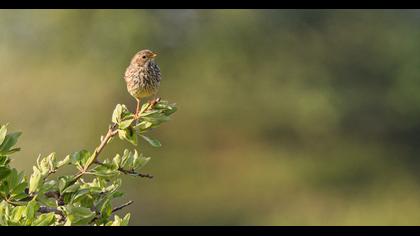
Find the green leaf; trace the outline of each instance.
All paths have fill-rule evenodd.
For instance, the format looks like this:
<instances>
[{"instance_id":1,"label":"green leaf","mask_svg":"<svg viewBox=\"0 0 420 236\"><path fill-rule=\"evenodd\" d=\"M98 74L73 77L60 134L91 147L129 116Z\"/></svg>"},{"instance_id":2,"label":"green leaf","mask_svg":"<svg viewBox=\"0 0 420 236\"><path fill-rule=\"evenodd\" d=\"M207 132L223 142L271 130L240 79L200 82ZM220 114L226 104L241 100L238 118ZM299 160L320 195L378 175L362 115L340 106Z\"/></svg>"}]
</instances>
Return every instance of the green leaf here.
<instances>
[{"instance_id":1,"label":"green leaf","mask_svg":"<svg viewBox=\"0 0 420 236\"><path fill-rule=\"evenodd\" d=\"M38 216L36 220L32 222L31 226L48 226L54 223L55 221L55 214L52 212L45 214L40 214L42 215Z\"/></svg>"},{"instance_id":2,"label":"green leaf","mask_svg":"<svg viewBox=\"0 0 420 236\"><path fill-rule=\"evenodd\" d=\"M120 188L122 182L121 178L118 178L114 180L111 185L107 186L104 190L106 192L112 193L116 191Z\"/></svg>"},{"instance_id":3,"label":"green leaf","mask_svg":"<svg viewBox=\"0 0 420 236\"><path fill-rule=\"evenodd\" d=\"M50 171L55 171L56 167L56 163L57 165L56 160L55 153L52 153L46 157Z\"/></svg>"},{"instance_id":4,"label":"green leaf","mask_svg":"<svg viewBox=\"0 0 420 236\"><path fill-rule=\"evenodd\" d=\"M117 215L114 216L114 221L112 223L110 222L105 225L112 226L128 226L130 218L130 213L127 213L123 219L122 219Z\"/></svg>"},{"instance_id":5,"label":"green leaf","mask_svg":"<svg viewBox=\"0 0 420 236\"><path fill-rule=\"evenodd\" d=\"M112 160L117 169L122 166L121 165L122 160L120 155L118 153Z\"/></svg>"},{"instance_id":6,"label":"green leaf","mask_svg":"<svg viewBox=\"0 0 420 236\"><path fill-rule=\"evenodd\" d=\"M167 116L169 116L175 112L177 111L176 104L173 104L169 105L167 101L162 101L158 103L154 106L154 109L160 110L161 112Z\"/></svg>"},{"instance_id":7,"label":"green leaf","mask_svg":"<svg viewBox=\"0 0 420 236\"><path fill-rule=\"evenodd\" d=\"M21 134L21 132L14 132L16 133L7 134L5 137L3 142L0 146L0 154L5 155L9 152L9 151L17 142L18 138Z\"/></svg>"},{"instance_id":8,"label":"green leaf","mask_svg":"<svg viewBox=\"0 0 420 236\"><path fill-rule=\"evenodd\" d=\"M85 150L80 150L82 151L75 152L70 155L71 163L74 164L78 164L83 167L84 167L88 160L90 159L91 155L89 151Z\"/></svg>"},{"instance_id":9,"label":"green leaf","mask_svg":"<svg viewBox=\"0 0 420 236\"><path fill-rule=\"evenodd\" d=\"M84 167L85 170L88 169L89 166L95 161L96 157L93 153L86 161L86 162L83 167Z\"/></svg>"},{"instance_id":10,"label":"green leaf","mask_svg":"<svg viewBox=\"0 0 420 236\"><path fill-rule=\"evenodd\" d=\"M72 203L76 201L85 196L91 192L90 189L81 189L75 194L74 194L71 201Z\"/></svg>"},{"instance_id":11,"label":"green leaf","mask_svg":"<svg viewBox=\"0 0 420 236\"><path fill-rule=\"evenodd\" d=\"M0 216L4 216L8 217L10 214L10 207L11 205L5 201L4 200L0 202Z\"/></svg>"},{"instance_id":12,"label":"green leaf","mask_svg":"<svg viewBox=\"0 0 420 236\"><path fill-rule=\"evenodd\" d=\"M168 101L164 100L163 100L159 101L159 102L155 104L154 109L165 109L169 106Z\"/></svg>"},{"instance_id":13,"label":"green leaf","mask_svg":"<svg viewBox=\"0 0 420 236\"><path fill-rule=\"evenodd\" d=\"M106 219L110 218L109 217L112 213L112 207L109 199L107 199L103 204L100 210L101 216L101 218Z\"/></svg>"},{"instance_id":14,"label":"green leaf","mask_svg":"<svg viewBox=\"0 0 420 236\"><path fill-rule=\"evenodd\" d=\"M2 125L0 128L0 145L2 144L4 140L7 133L7 125Z\"/></svg>"},{"instance_id":15,"label":"green leaf","mask_svg":"<svg viewBox=\"0 0 420 236\"><path fill-rule=\"evenodd\" d=\"M35 213L38 211L39 207L39 206L35 200L35 197L33 200L29 201L25 208L24 215L26 218L31 219L35 217Z\"/></svg>"},{"instance_id":16,"label":"green leaf","mask_svg":"<svg viewBox=\"0 0 420 236\"><path fill-rule=\"evenodd\" d=\"M177 111L177 108L173 106L170 106L169 108L164 111L164 114L168 116L169 116Z\"/></svg>"},{"instance_id":17,"label":"green leaf","mask_svg":"<svg viewBox=\"0 0 420 236\"><path fill-rule=\"evenodd\" d=\"M157 125L170 120L170 117L169 117L162 113L155 113L149 116L144 117L142 118L146 121L148 121L156 125Z\"/></svg>"},{"instance_id":18,"label":"green leaf","mask_svg":"<svg viewBox=\"0 0 420 236\"><path fill-rule=\"evenodd\" d=\"M90 192L94 194L100 194L102 192L102 188L100 187L96 187L90 186L89 189Z\"/></svg>"},{"instance_id":19,"label":"green leaf","mask_svg":"<svg viewBox=\"0 0 420 236\"><path fill-rule=\"evenodd\" d=\"M6 181L2 181L0 185L0 197L3 198L7 198L8 193L9 195L9 191L8 182Z\"/></svg>"},{"instance_id":20,"label":"green leaf","mask_svg":"<svg viewBox=\"0 0 420 236\"><path fill-rule=\"evenodd\" d=\"M70 176L60 176L58 180L58 188L60 193L63 193L63 190L68 187L68 184L72 181L72 177Z\"/></svg>"},{"instance_id":21,"label":"green leaf","mask_svg":"<svg viewBox=\"0 0 420 236\"><path fill-rule=\"evenodd\" d=\"M89 224L91 220L97 215L88 208L82 207L77 207L69 205L65 207L65 210L67 218L71 225L84 225Z\"/></svg>"},{"instance_id":22,"label":"green leaf","mask_svg":"<svg viewBox=\"0 0 420 236\"><path fill-rule=\"evenodd\" d=\"M48 160L47 158L42 158L41 160L41 155L39 155L37 159L37 166L40 172L41 172L41 176L45 176L49 173L50 169L49 167Z\"/></svg>"},{"instance_id":23,"label":"green leaf","mask_svg":"<svg viewBox=\"0 0 420 236\"><path fill-rule=\"evenodd\" d=\"M29 194L23 193L19 193L21 194L14 195L12 196L14 200L18 201L23 199L29 196L27 195Z\"/></svg>"},{"instance_id":24,"label":"green leaf","mask_svg":"<svg viewBox=\"0 0 420 236\"><path fill-rule=\"evenodd\" d=\"M41 173L37 167L33 166L33 172L30 178L29 185L29 193L34 193L37 189L41 180Z\"/></svg>"},{"instance_id":25,"label":"green leaf","mask_svg":"<svg viewBox=\"0 0 420 236\"><path fill-rule=\"evenodd\" d=\"M11 149L8 151L3 154L5 155L10 155L16 152L21 150L21 148L14 148L12 149Z\"/></svg>"},{"instance_id":26,"label":"green leaf","mask_svg":"<svg viewBox=\"0 0 420 236\"><path fill-rule=\"evenodd\" d=\"M65 188L63 192L62 190L63 195L65 193L70 193L75 192L80 188L80 184L78 183L73 183L75 184L68 186L70 187Z\"/></svg>"},{"instance_id":27,"label":"green leaf","mask_svg":"<svg viewBox=\"0 0 420 236\"><path fill-rule=\"evenodd\" d=\"M153 123L152 123L148 121L143 121L141 122L133 128L139 131L137 132L140 132L141 133L146 131L147 130L152 127Z\"/></svg>"},{"instance_id":28,"label":"green leaf","mask_svg":"<svg viewBox=\"0 0 420 236\"><path fill-rule=\"evenodd\" d=\"M70 163L70 155L67 155L64 159L58 162L56 167L58 168L62 166Z\"/></svg>"},{"instance_id":29,"label":"green leaf","mask_svg":"<svg viewBox=\"0 0 420 236\"><path fill-rule=\"evenodd\" d=\"M129 126L134 118L134 115L129 111L125 105L117 104L116 108L114 110L112 117L112 122L118 124L120 129L124 129L128 127Z\"/></svg>"},{"instance_id":30,"label":"green leaf","mask_svg":"<svg viewBox=\"0 0 420 236\"><path fill-rule=\"evenodd\" d=\"M3 166L7 165L10 161L10 159L5 155L0 155L0 166Z\"/></svg>"},{"instance_id":31,"label":"green leaf","mask_svg":"<svg viewBox=\"0 0 420 236\"><path fill-rule=\"evenodd\" d=\"M123 219L121 223L121 226L128 226L131 214L130 216L130 213L127 213Z\"/></svg>"},{"instance_id":32,"label":"green leaf","mask_svg":"<svg viewBox=\"0 0 420 236\"><path fill-rule=\"evenodd\" d=\"M137 154L137 151L135 151L134 159L133 161L132 168L135 169L139 169L143 167L150 161L151 157L144 157L141 153L140 156Z\"/></svg>"},{"instance_id":33,"label":"green leaf","mask_svg":"<svg viewBox=\"0 0 420 236\"><path fill-rule=\"evenodd\" d=\"M16 169L11 169L11 171L9 175L7 176L6 180L8 183L10 189L12 189L16 187L20 182L20 181L22 178L22 172L19 176Z\"/></svg>"},{"instance_id":34,"label":"green leaf","mask_svg":"<svg viewBox=\"0 0 420 236\"><path fill-rule=\"evenodd\" d=\"M72 226L72 224L71 220L67 218L66 222L65 222L64 226Z\"/></svg>"},{"instance_id":35,"label":"green leaf","mask_svg":"<svg viewBox=\"0 0 420 236\"><path fill-rule=\"evenodd\" d=\"M125 129L129 127L133 121L134 119L134 117L126 120L121 121L118 126L119 129Z\"/></svg>"},{"instance_id":36,"label":"green leaf","mask_svg":"<svg viewBox=\"0 0 420 236\"><path fill-rule=\"evenodd\" d=\"M24 193L26 186L27 188L27 184L28 183L24 182L17 185L17 186L12 189L12 194L11 196L13 197L18 195Z\"/></svg>"},{"instance_id":37,"label":"green leaf","mask_svg":"<svg viewBox=\"0 0 420 236\"><path fill-rule=\"evenodd\" d=\"M148 103L144 103L146 104L143 104L139 112L141 114L148 108L149 104Z\"/></svg>"},{"instance_id":38,"label":"green leaf","mask_svg":"<svg viewBox=\"0 0 420 236\"><path fill-rule=\"evenodd\" d=\"M161 112L158 110L151 110L143 113L141 113L140 117L144 117L149 116L153 114Z\"/></svg>"},{"instance_id":39,"label":"green leaf","mask_svg":"<svg viewBox=\"0 0 420 236\"><path fill-rule=\"evenodd\" d=\"M160 142L157 139L145 136L146 135L140 135L143 139L147 141L148 143L154 147L160 147L162 146Z\"/></svg>"},{"instance_id":40,"label":"green leaf","mask_svg":"<svg viewBox=\"0 0 420 236\"><path fill-rule=\"evenodd\" d=\"M5 226L9 225L8 224L8 217L7 215L10 210L9 209L9 204L5 201L1 201L0 204L0 225Z\"/></svg>"},{"instance_id":41,"label":"green leaf","mask_svg":"<svg viewBox=\"0 0 420 236\"><path fill-rule=\"evenodd\" d=\"M133 128L132 127L128 127L127 129L122 130L118 130L118 134L120 139L129 141L131 143L136 146L137 144L137 136Z\"/></svg>"},{"instance_id":42,"label":"green leaf","mask_svg":"<svg viewBox=\"0 0 420 236\"><path fill-rule=\"evenodd\" d=\"M116 170L108 169L107 167L101 166L99 166L93 170L92 173L94 175L100 177L107 178L111 178L119 175L120 173L120 172Z\"/></svg>"},{"instance_id":43,"label":"green leaf","mask_svg":"<svg viewBox=\"0 0 420 236\"><path fill-rule=\"evenodd\" d=\"M58 182L58 186L60 193L63 191L66 186L67 182L66 183L66 178L62 177L64 178L59 178Z\"/></svg>"},{"instance_id":44,"label":"green leaf","mask_svg":"<svg viewBox=\"0 0 420 236\"><path fill-rule=\"evenodd\" d=\"M122 196L125 194L122 192L117 191L111 194L112 198L117 198Z\"/></svg>"},{"instance_id":45,"label":"green leaf","mask_svg":"<svg viewBox=\"0 0 420 236\"><path fill-rule=\"evenodd\" d=\"M51 180L44 182L40 187L40 192L54 191L58 190L58 185L56 180Z\"/></svg>"},{"instance_id":46,"label":"green leaf","mask_svg":"<svg viewBox=\"0 0 420 236\"><path fill-rule=\"evenodd\" d=\"M114 123L118 123L121 117L122 111L122 106L121 104L117 104L116 107L113 112L112 118L112 122Z\"/></svg>"},{"instance_id":47,"label":"green leaf","mask_svg":"<svg viewBox=\"0 0 420 236\"><path fill-rule=\"evenodd\" d=\"M122 219L117 215L114 216L114 222L110 225L113 226L121 226Z\"/></svg>"},{"instance_id":48,"label":"green leaf","mask_svg":"<svg viewBox=\"0 0 420 236\"><path fill-rule=\"evenodd\" d=\"M132 159L131 155L132 156L130 151L126 149L125 149L123 154L122 159L119 163L119 167L120 167L124 168L126 165L126 163L130 160L128 159ZM117 155L119 155L118 153Z\"/></svg>"},{"instance_id":49,"label":"green leaf","mask_svg":"<svg viewBox=\"0 0 420 236\"><path fill-rule=\"evenodd\" d=\"M88 208L84 207L66 206L66 209L68 213L84 218L88 218L96 214L93 212Z\"/></svg>"},{"instance_id":50,"label":"green leaf","mask_svg":"<svg viewBox=\"0 0 420 236\"><path fill-rule=\"evenodd\" d=\"M21 219L24 214L25 210L26 210L26 206L19 206L15 207L12 211L11 216L12 214L12 221L17 222Z\"/></svg>"},{"instance_id":51,"label":"green leaf","mask_svg":"<svg viewBox=\"0 0 420 236\"><path fill-rule=\"evenodd\" d=\"M11 172L11 171L10 169L6 167L0 166L0 180L7 177Z\"/></svg>"}]
</instances>

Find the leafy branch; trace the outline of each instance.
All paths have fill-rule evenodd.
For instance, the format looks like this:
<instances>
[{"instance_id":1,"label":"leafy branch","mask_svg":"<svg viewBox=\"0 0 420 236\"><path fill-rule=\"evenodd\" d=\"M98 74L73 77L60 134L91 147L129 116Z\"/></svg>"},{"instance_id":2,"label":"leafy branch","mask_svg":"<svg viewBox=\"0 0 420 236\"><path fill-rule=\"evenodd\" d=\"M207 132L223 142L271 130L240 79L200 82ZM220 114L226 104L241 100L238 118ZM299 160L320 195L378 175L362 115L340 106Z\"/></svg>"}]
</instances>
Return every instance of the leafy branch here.
<instances>
[{"instance_id":1,"label":"leafy branch","mask_svg":"<svg viewBox=\"0 0 420 236\"><path fill-rule=\"evenodd\" d=\"M100 143L91 154L88 150L77 151L68 155L60 161L56 160L56 154L52 153L45 157L38 156L33 172L29 178L15 169L10 167L10 155L20 150L20 148L14 148L21 133L7 133L7 125L0 126L0 225L127 225L130 218L130 212L122 218L114 213L132 204L133 200L116 207L112 207L112 200L123 195L119 190L122 183L122 175L152 178L150 174L140 173L138 170L144 167L151 158L144 156L135 149L131 151L126 148L121 155L117 154L112 158L104 158L100 157L106 146L116 137L137 146L141 138L154 147L161 147L160 141L144 134L168 121L170 116L176 111L176 106L165 101L156 100L149 103L144 104L137 115L130 112L125 105L118 104L112 113L112 122L106 134L100 138ZM78 171L73 175L63 175L54 177L63 166L73 166ZM89 182L85 176L93 176Z\"/></svg>"}]
</instances>

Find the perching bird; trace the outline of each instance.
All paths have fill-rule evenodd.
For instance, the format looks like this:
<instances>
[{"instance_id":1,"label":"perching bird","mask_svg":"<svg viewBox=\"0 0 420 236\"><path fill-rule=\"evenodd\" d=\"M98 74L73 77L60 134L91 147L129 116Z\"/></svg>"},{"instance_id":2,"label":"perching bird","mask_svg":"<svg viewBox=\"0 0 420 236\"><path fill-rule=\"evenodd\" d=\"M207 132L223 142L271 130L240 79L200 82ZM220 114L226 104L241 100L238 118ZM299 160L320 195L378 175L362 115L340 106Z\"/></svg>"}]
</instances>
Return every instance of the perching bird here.
<instances>
[{"instance_id":1,"label":"perching bird","mask_svg":"<svg viewBox=\"0 0 420 236\"><path fill-rule=\"evenodd\" d=\"M135 54L125 72L124 78L126 82L128 92L135 98L137 102L136 111L135 115L137 116L139 112L140 108L140 100L145 97L151 96L156 94L159 88L161 79L161 75L160 70L154 59L158 55L150 50L146 49L142 50Z\"/></svg>"}]
</instances>

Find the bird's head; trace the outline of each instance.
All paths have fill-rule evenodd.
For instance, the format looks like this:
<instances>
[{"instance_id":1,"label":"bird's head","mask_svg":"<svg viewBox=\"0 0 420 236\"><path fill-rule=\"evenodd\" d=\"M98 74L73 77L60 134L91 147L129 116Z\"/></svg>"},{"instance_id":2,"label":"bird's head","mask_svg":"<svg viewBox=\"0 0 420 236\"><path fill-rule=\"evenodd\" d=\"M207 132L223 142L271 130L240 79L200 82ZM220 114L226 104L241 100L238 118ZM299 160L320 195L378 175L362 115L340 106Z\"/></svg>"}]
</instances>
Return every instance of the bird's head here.
<instances>
[{"instance_id":1,"label":"bird's head","mask_svg":"<svg viewBox=\"0 0 420 236\"><path fill-rule=\"evenodd\" d=\"M139 66L143 66L143 65L152 60L158 55L150 50L146 49L144 50L142 50L137 53L136 53L131 62L131 64L135 64Z\"/></svg>"}]
</instances>

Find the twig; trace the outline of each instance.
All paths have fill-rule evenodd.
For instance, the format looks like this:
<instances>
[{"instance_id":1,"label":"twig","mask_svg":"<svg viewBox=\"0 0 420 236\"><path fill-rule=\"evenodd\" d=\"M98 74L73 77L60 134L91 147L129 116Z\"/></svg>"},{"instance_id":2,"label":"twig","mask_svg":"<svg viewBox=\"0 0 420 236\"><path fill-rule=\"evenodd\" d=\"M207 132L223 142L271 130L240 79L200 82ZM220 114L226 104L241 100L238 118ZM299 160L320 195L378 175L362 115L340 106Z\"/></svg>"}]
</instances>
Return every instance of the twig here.
<instances>
[{"instance_id":1,"label":"twig","mask_svg":"<svg viewBox=\"0 0 420 236\"><path fill-rule=\"evenodd\" d=\"M70 183L73 183L77 181L87 170L95 161L97 161L99 155L111 138L115 136L118 132L117 128L116 130L117 125L115 124L113 124L109 126L108 131L106 135L101 141L100 145L96 148L94 154L93 152L94 157L94 161L88 165L83 168L83 170L76 174L72 182Z\"/></svg>"},{"instance_id":2,"label":"twig","mask_svg":"<svg viewBox=\"0 0 420 236\"><path fill-rule=\"evenodd\" d=\"M97 158L103 149L110 139L118 133L118 130L116 130L116 124L114 124L110 126L106 135L102 140L100 144L95 150L94 154L93 154L95 157L94 161L95 160L96 162ZM88 166L84 168L86 171L89 166ZM91 162L90 166L92 164Z\"/></svg>"},{"instance_id":3,"label":"twig","mask_svg":"<svg viewBox=\"0 0 420 236\"><path fill-rule=\"evenodd\" d=\"M38 212L43 213L47 213L54 212L56 214L60 215L64 217L64 213L60 210L54 207L42 206L40 206L38 210Z\"/></svg>"},{"instance_id":4,"label":"twig","mask_svg":"<svg viewBox=\"0 0 420 236\"><path fill-rule=\"evenodd\" d=\"M120 168L118 170L123 173L126 174L133 175L145 178L153 178L153 176L149 174L145 173L144 175L144 173L140 173L133 170L127 170Z\"/></svg>"},{"instance_id":5,"label":"twig","mask_svg":"<svg viewBox=\"0 0 420 236\"><path fill-rule=\"evenodd\" d=\"M57 191L48 191L50 192L46 192L44 195L48 198L52 198L59 199L60 197L60 193Z\"/></svg>"},{"instance_id":6,"label":"twig","mask_svg":"<svg viewBox=\"0 0 420 236\"><path fill-rule=\"evenodd\" d=\"M98 160L99 155L111 138L112 139L118 132L118 125L114 123L113 124L109 126L108 131L104 138L101 138L101 142L99 146L95 149L94 156L94 161L92 162L88 165L84 167L82 171L81 171L77 174L76 175L71 183L71 184L77 181L80 177L84 175L90 166L93 164L106 165ZM153 178L153 176L148 174L144 174L135 172L136 171L125 170L121 168L117 170L126 174L136 175L141 177L152 178ZM125 204L121 206L115 208L111 211L113 212L117 211L133 203L133 201L130 201ZM160 98L158 98L143 111L144 112L148 111L148 110L152 109L155 104L160 101ZM142 113L140 113L134 118L133 122L138 120L139 118L140 120L140 114ZM91 223L98 219L98 216L94 216L96 217L92 219L90 223Z\"/></svg>"},{"instance_id":7,"label":"twig","mask_svg":"<svg viewBox=\"0 0 420 236\"><path fill-rule=\"evenodd\" d=\"M94 156L94 161L87 166L84 167L84 172L94 163L98 161L98 157L99 155L111 138L113 138L118 132L118 125L114 123L111 125L110 125L107 133L103 139L101 139L101 142L99 146L95 149ZM153 108L154 105L160 101L160 98L157 98L152 102L144 112L149 110ZM76 179L80 178L81 175L83 175L83 171L76 176L77 177ZM139 120L141 112L139 115L132 121L134 121Z\"/></svg>"},{"instance_id":8,"label":"twig","mask_svg":"<svg viewBox=\"0 0 420 236\"><path fill-rule=\"evenodd\" d=\"M119 171L125 174L133 175L146 178L153 178L153 176L149 174L145 173L140 173L133 170L127 170L120 167L120 168L116 169ZM93 162L98 165L104 166L108 166L107 164L97 161Z\"/></svg>"},{"instance_id":9,"label":"twig","mask_svg":"<svg viewBox=\"0 0 420 236\"><path fill-rule=\"evenodd\" d=\"M52 198L59 199L60 197L60 195L58 191L47 191L49 192L45 192L44 195L48 198ZM32 200L34 196L33 195L29 195L29 196L25 198L20 200L21 201L23 202ZM26 194L29 194L29 188L25 188L25 190L24 190Z\"/></svg>"},{"instance_id":10,"label":"twig","mask_svg":"<svg viewBox=\"0 0 420 236\"><path fill-rule=\"evenodd\" d=\"M120 206L116 207L112 210L112 214L113 213L126 207L132 204L134 201L130 200L130 201Z\"/></svg>"},{"instance_id":11,"label":"twig","mask_svg":"<svg viewBox=\"0 0 420 236\"><path fill-rule=\"evenodd\" d=\"M66 218L64 212L63 212L60 210L54 207L43 206L39 206L41 207L38 210L38 212L43 213L50 213L52 212L60 216L60 220L58 221L62 222L65 221Z\"/></svg>"}]
</instances>

